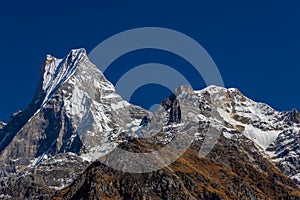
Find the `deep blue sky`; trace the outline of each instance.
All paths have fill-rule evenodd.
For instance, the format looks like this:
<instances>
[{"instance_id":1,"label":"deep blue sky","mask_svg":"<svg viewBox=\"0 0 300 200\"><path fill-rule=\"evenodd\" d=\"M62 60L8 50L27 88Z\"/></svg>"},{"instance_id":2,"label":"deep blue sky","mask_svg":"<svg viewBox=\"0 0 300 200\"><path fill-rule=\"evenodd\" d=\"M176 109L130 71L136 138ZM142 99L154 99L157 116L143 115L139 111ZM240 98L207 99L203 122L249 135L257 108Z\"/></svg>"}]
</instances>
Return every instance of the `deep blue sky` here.
<instances>
[{"instance_id":1,"label":"deep blue sky","mask_svg":"<svg viewBox=\"0 0 300 200\"><path fill-rule=\"evenodd\" d=\"M237 87L246 95L254 100L264 102L279 110L290 110L295 107L300 109L300 85L298 81L300 69L300 5L297 0L293 1L237 1L201 0L188 3L169 1L121 1L117 2L109 1L102 2L98 1L55 1L8 1L0 3L0 41L1 46L0 51L0 84L1 88L0 109L0 118L6 121L13 112L26 107L32 99L39 77L40 68L46 54L50 53L58 57L63 57L73 48L83 47L90 51L100 42L112 35L125 30L138 27L151 26L166 27L185 33L199 42L209 53L219 68L226 87ZM165 59L171 59L167 55Z\"/></svg>"}]
</instances>

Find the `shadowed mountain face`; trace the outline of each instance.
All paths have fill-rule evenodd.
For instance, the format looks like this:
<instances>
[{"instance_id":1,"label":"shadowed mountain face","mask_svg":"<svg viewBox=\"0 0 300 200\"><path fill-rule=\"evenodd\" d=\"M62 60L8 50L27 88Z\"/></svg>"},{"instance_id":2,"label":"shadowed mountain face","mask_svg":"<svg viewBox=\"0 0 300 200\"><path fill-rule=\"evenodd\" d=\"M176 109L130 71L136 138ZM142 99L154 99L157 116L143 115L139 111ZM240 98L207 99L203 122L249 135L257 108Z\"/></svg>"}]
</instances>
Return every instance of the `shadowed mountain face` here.
<instances>
[{"instance_id":1,"label":"shadowed mountain face","mask_svg":"<svg viewBox=\"0 0 300 200\"><path fill-rule=\"evenodd\" d=\"M291 122L292 123L300 123L300 113L295 109L293 109L289 114L287 120Z\"/></svg>"},{"instance_id":2,"label":"shadowed mountain face","mask_svg":"<svg viewBox=\"0 0 300 200\"><path fill-rule=\"evenodd\" d=\"M174 94L164 100L156 113L151 113L137 106L132 105L122 99L115 91L113 86L89 60L84 49L72 50L64 59L58 59L48 55L43 65L39 84L32 102L24 111L15 113L7 124L0 123L0 186L0 199L33 199L37 198L50 199L300 199L300 190L297 184L300 180L299 113L295 110L288 112L278 112L265 104L255 102L247 98L238 89L227 89L215 86L211 86L199 91L194 91L186 85L175 90ZM154 170L149 170L148 166L152 166ZM136 153L134 158L130 152ZM145 157L140 155L150 155Z\"/></svg>"},{"instance_id":3,"label":"shadowed mountain face","mask_svg":"<svg viewBox=\"0 0 300 200\"><path fill-rule=\"evenodd\" d=\"M125 173L109 168L97 161L90 165L84 173L82 173L74 183L55 194L53 199L269 199L299 199L300 195L299 190L295 183L287 177L282 174L278 168L277 168L265 158L259 154L252 142L241 136L240 141L232 141L229 139L221 137L212 152L205 158L199 159L198 152L201 141L194 142L189 150L179 159L171 165L160 170L148 173L136 174ZM128 150L133 149L136 151L137 146L155 150L152 144L148 144L144 141L133 141L125 145ZM242 145L247 143L247 147Z\"/></svg>"}]
</instances>

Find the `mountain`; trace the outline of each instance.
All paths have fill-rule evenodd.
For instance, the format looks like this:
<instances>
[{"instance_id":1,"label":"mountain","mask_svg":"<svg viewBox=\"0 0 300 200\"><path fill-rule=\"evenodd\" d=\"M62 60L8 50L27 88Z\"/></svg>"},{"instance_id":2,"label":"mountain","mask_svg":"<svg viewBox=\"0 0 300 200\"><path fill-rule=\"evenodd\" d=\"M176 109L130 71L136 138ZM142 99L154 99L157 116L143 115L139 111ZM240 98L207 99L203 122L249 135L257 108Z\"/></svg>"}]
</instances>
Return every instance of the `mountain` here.
<instances>
[{"instance_id":1,"label":"mountain","mask_svg":"<svg viewBox=\"0 0 300 200\"><path fill-rule=\"evenodd\" d=\"M4 178L13 173L24 173L24 170L38 169L42 161L50 159L54 156L59 155L71 166L73 166L75 162L69 162L70 155L85 155L85 159L93 160L94 155L99 156L114 148L117 144L117 136L125 130L132 129L139 126L140 120L150 113L137 106L131 105L122 99L115 91L114 87L92 63L88 59L84 49L73 50L63 59L57 59L48 54L42 68L40 81L36 90L35 96L31 104L22 112L15 113L11 118L7 125L1 131L0 155L1 167L1 174ZM63 181L59 184L55 182L52 188L58 188L72 181L72 170L70 166L68 171L64 172ZM80 163L84 161L78 157L75 161ZM64 167L68 168L68 164Z\"/></svg>"},{"instance_id":2,"label":"mountain","mask_svg":"<svg viewBox=\"0 0 300 200\"><path fill-rule=\"evenodd\" d=\"M194 120L198 123L194 131L195 138L190 147L180 158L170 165L157 171L138 174L126 173L111 169L100 162L95 162L69 186L56 193L55 198L60 199L94 199L98 197L112 199L236 199L299 199L299 188L294 182L283 174L271 161L266 148L275 141L278 135L283 134L289 128L287 119L290 113L280 113L265 104L257 103L247 98L238 89L227 89L213 86L200 91L194 91L190 88L186 87L179 88L176 93L177 101L173 101L171 108L175 106L180 102L181 111L181 125L175 127L168 122L173 118L170 111L169 120L165 120L165 126L162 130L164 138L157 138L155 143L151 140L138 139L123 144L121 147L129 151L141 152L160 149L163 144L167 144L176 138L184 130L183 126ZM206 144L210 151L206 157L199 159L199 151L205 154L203 148ZM207 137L212 137L220 135L214 147L210 148L212 144ZM163 106L175 97L171 97L160 104ZM165 162L168 158L161 156L157 159ZM169 152L164 152L166 156L170 156ZM170 138L169 134L175 136ZM112 156L108 155L106 160ZM188 109L188 113L183 112Z\"/></svg>"},{"instance_id":3,"label":"mountain","mask_svg":"<svg viewBox=\"0 0 300 200\"><path fill-rule=\"evenodd\" d=\"M70 185L57 192L54 196L54 199L146 199L252 199L300 199L299 189L292 180L282 174L279 169L258 153L251 151L246 148L255 149L254 145L248 140L244 140L245 144L250 143L248 146L244 146L238 142L233 142L226 138L221 137L213 150L204 159L199 159L198 152L200 143L196 142L192 144L192 148L188 149L184 155L169 166L154 172L139 174L124 173L107 167L100 162L94 162ZM150 148L150 144L141 144L145 147Z\"/></svg>"},{"instance_id":4,"label":"mountain","mask_svg":"<svg viewBox=\"0 0 300 200\"><path fill-rule=\"evenodd\" d=\"M33 99L26 109L12 115L8 123L0 126L0 195L0 199L42 199L123 199L300 199L299 178L299 146L300 114L295 110L288 112L280 112L263 103L258 103L244 96L238 89L211 86L197 92L186 86L178 87L174 94L164 100L155 114L124 101L115 91L114 87L88 58L85 49L74 49L63 60L47 55L42 67L40 80Z\"/></svg>"},{"instance_id":5,"label":"mountain","mask_svg":"<svg viewBox=\"0 0 300 200\"><path fill-rule=\"evenodd\" d=\"M46 156L50 156L66 152L81 153L94 148L101 149L107 140L115 140L116 136L123 130L127 130L127 126L139 126L137 121L149 113L138 107L129 104L116 94L113 85L107 81L101 72L88 60L85 50L80 49L78 50L72 50L66 58L62 59L57 59L48 55L44 64L40 83L37 89L33 102L26 110L15 115L3 130L5 134L1 144L1 162L7 164L15 160L9 172L17 172L18 168L22 168L43 159ZM123 116L118 113L118 111L124 111ZM109 151L109 147L105 145L105 149ZM129 118L130 123L126 122Z\"/></svg>"}]
</instances>

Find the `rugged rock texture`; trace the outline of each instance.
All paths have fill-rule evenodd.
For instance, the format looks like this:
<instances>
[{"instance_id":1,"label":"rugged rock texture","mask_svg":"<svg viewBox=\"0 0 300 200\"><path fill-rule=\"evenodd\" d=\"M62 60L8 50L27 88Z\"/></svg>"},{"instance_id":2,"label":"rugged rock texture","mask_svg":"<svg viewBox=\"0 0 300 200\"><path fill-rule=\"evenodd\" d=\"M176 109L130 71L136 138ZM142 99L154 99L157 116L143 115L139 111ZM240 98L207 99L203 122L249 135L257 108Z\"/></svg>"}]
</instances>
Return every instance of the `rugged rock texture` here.
<instances>
[{"instance_id":1,"label":"rugged rock texture","mask_svg":"<svg viewBox=\"0 0 300 200\"><path fill-rule=\"evenodd\" d=\"M300 184L300 151L299 147L300 141L300 134L299 130L289 129L279 134L279 135L273 143L268 147L267 151L273 152L271 154L273 160L276 164L283 172L294 180L299 184Z\"/></svg>"},{"instance_id":2,"label":"rugged rock texture","mask_svg":"<svg viewBox=\"0 0 300 200\"><path fill-rule=\"evenodd\" d=\"M293 123L300 123L300 113L295 109L293 109L288 115L287 120Z\"/></svg>"},{"instance_id":3,"label":"rugged rock texture","mask_svg":"<svg viewBox=\"0 0 300 200\"><path fill-rule=\"evenodd\" d=\"M194 142L191 148L178 160L169 166L157 171L149 173L137 174L124 173L107 167L99 162L94 162L71 186L67 187L60 191L55 195L54 199L300 199L300 191L295 183L283 174L271 163L258 152L252 151L256 148L252 142L242 136L237 140L232 140L222 137L211 153L205 158L199 159L198 154L199 147L201 143L200 141ZM146 144L144 140L130 144L127 144L127 148L132 148L136 150L136 146L142 146L154 149L152 144Z\"/></svg>"},{"instance_id":4,"label":"rugged rock texture","mask_svg":"<svg viewBox=\"0 0 300 200\"><path fill-rule=\"evenodd\" d=\"M76 179L88 165L88 162L84 161L79 157L74 154L68 153L60 154L46 160L37 166L30 166L16 175L7 177L0 182L1 185L0 194L4 194L11 199L50 199L55 193L55 191L59 190L72 183L74 179ZM5 197L1 198L1 195L0 195L0 199L7 199Z\"/></svg>"},{"instance_id":5,"label":"rugged rock texture","mask_svg":"<svg viewBox=\"0 0 300 200\"><path fill-rule=\"evenodd\" d=\"M169 112L169 124L172 123L180 123L181 121L181 111L180 106L175 94L173 94L161 103L161 106L163 106L165 110Z\"/></svg>"}]
</instances>

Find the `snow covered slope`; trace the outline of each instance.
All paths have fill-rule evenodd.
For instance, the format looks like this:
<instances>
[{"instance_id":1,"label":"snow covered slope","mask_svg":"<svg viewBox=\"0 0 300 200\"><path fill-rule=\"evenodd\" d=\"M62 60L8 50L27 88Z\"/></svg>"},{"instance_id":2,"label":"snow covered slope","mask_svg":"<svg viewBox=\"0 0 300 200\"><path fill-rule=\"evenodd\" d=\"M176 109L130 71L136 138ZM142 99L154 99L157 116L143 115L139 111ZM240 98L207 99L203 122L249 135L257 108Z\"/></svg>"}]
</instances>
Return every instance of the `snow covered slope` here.
<instances>
[{"instance_id":1,"label":"snow covered slope","mask_svg":"<svg viewBox=\"0 0 300 200\"><path fill-rule=\"evenodd\" d=\"M194 102L195 106L199 105L201 115L198 115L200 121L207 122L212 126L221 131L223 136L229 139L237 139L237 135L241 134L253 141L263 154L271 160L287 175L300 184L300 119L300 115L296 109L290 112L279 112L264 103L258 103L246 97L237 89L227 89L215 86L210 86L200 91L194 91L194 93L197 97L189 102Z\"/></svg>"},{"instance_id":2,"label":"snow covered slope","mask_svg":"<svg viewBox=\"0 0 300 200\"><path fill-rule=\"evenodd\" d=\"M123 100L115 91L114 87L103 75L89 60L84 49L77 49L72 51L63 59L57 59L48 54L42 71L40 83L33 101L37 108L33 115L29 117L25 125L14 133L11 140L3 149L0 156L0 160L3 167L13 172L22 169L28 165L37 164L44 159L59 153L70 152L81 154L92 153L97 150L100 154L111 150L117 143L117 136L130 126L139 126L141 119L146 116L151 114L138 106L134 106Z\"/></svg>"},{"instance_id":3,"label":"snow covered slope","mask_svg":"<svg viewBox=\"0 0 300 200\"><path fill-rule=\"evenodd\" d=\"M281 132L274 142L268 147L267 152L271 157L272 159L283 172L287 175L293 179L299 184L300 184L300 130L299 126L295 126L297 127L292 127Z\"/></svg>"},{"instance_id":4,"label":"snow covered slope","mask_svg":"<svg viewBox=\"0 0 300 200\"><path fill-rule=\"evenodd\" d=\"M261 148L265 150L277 137L284 128L289 126L283 120L285 113L276 111L267 105L262 103L257 103L246 97L237 89L231 88L232 89L227 89L215 86L211 86L205 89L195 92L201 100L200 104L200 108L204 113L208 110L215 108L217 112L212 116L207 116L213 119L211 120L217 120L221 124L226 127L231 129L235 129L243 133L247 137L252 140Z\"/></svg>"}]
</instances>

